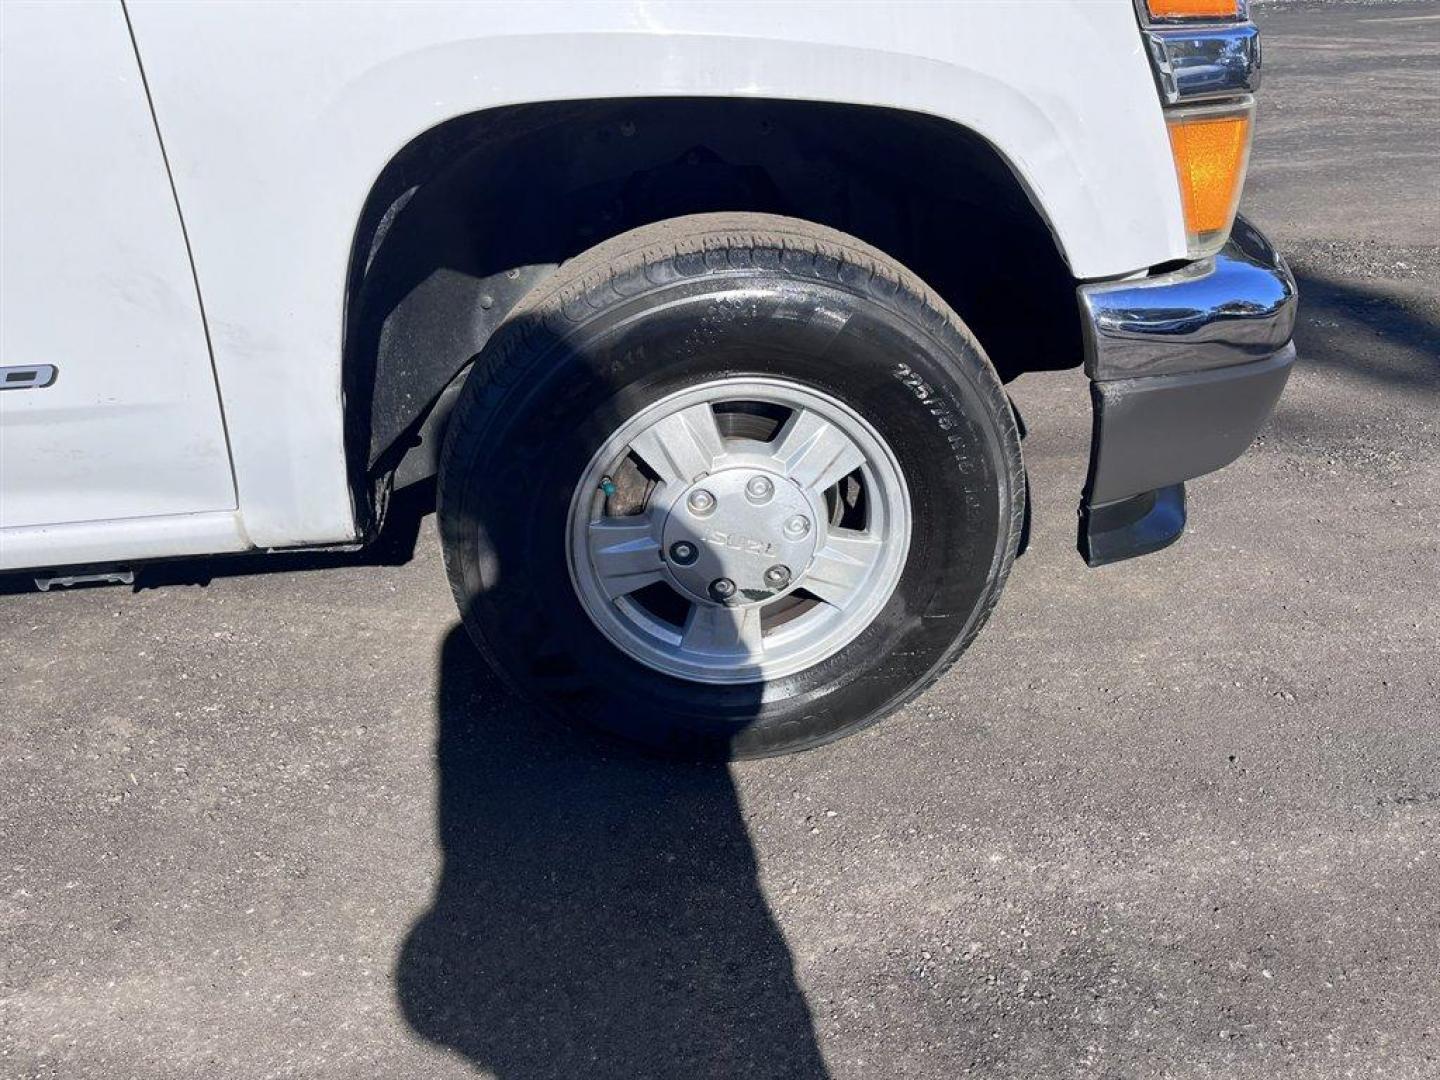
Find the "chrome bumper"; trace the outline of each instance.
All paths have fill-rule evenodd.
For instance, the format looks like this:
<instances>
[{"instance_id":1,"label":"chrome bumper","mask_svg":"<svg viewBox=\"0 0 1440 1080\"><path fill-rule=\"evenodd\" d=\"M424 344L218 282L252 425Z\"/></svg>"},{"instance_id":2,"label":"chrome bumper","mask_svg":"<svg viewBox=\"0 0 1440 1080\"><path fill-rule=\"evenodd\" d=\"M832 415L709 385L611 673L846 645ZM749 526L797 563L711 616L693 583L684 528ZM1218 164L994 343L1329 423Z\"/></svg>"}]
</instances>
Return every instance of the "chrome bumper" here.
<instances>
[{"instance_id":1,"label":"chrome bumper","mask_svg":"<svg viewBox=\"0 0 1440 1080\"><path fill-rule=\"evenodd\" d=\"M1268 240L1243 218L1237 218L1229 241L1218 254L1171 273L1135 280L1082 286L1079 291L1085 333L1086 373L1098 381L1204 370L1264 359L1281 349L1293 336L1297 295L1293 275Z\"/></svg>"},{"instance_id":2,"label":"chrome bumper","mask_svg":"<svg viewBox=\"0 0 1440 1080\"><path fill-rule=\"evenodd\" d=\"M1220 253L1171 273L1137 280L1083 286L1079 289L1094 414L1090 469L1081 505L1080 550L1092 566L1154 551L1179 538L1185 521L1183 481L1228 465L1247 448L1282 392L1295 356L1291 342L1298 299L1293 276L1268 241L1243 219L1237 219L1230 241Z\"/></svg>"}]
</instances>

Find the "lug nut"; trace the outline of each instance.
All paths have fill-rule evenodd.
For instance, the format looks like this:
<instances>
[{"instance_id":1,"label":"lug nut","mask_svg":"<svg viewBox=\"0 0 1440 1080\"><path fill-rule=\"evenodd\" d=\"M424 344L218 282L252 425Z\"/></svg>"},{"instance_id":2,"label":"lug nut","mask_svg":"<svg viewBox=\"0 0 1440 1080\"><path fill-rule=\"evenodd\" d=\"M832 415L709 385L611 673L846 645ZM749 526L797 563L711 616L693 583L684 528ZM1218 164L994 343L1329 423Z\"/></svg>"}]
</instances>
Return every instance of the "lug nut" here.
<instances>
[{"instance_id":1,"label":"lug nut","mask_svg":"<svg viewBox=\"0 0 1440 1080\"><path fill-rule=\"evenodd\" d=\"M709 592L713 598L722 602L730 600L736 594L736 586L732 580L723 577L713 580L709 587Z\"/></svg>"},{"instance_id":2,"label":"lug nut","mask_svg":"<svg viewBox=\"0 0 1440 1080\"><path fill-rule=\"evenodd\" d=\"M767 585L779 590L789 584L792 575L789 568L781 564L777 564L767 569L764 574L764 580Z\"/></svg>"},{"instance_id":3,"label":"lug nut","mask_svg":"<svg viewBox=\"0 0 1440 1080\"><path fill-rule=\"evenodd\" d=\"M669 552L671 560L678 565L687 566L692 564L698 559L698 549L692 542L678 541L671 545Z\"/></svg>"},{"instance_id":4,"label":"lug nut","mask_svg":"<svg viewBox=\"0 0 1440 1080\"><path fill-rule=\"evenodd\" d=\"M800 539L807 535L811 527L808 519L801 515L794 515L785 522L782 528L786 537L793 540Z\"/></svg>"},{"instance_id":5,"label":"lug nut","mask_svg":"<svg viewBox=\"0 0 1440 1080\"><path fill-rule=\"evenodd\" d=\"M755 475L748 480L745 487L746 495L752 502L761 503L768 501L774 495L774 486L771 480L763 475Z\"/></svg>"},{"instance_id":6,"label":"lug nut","mask_svg":"<svg viewBox=\"0 0 1440 1080\"><path fill-rule=\"evenodd\" d=\"M687 506L692 513L701 516L707 515L715 510L716 502L715 496L706 489L697 489L692 491L687 500Z\"/></svg>"}]
</instances>

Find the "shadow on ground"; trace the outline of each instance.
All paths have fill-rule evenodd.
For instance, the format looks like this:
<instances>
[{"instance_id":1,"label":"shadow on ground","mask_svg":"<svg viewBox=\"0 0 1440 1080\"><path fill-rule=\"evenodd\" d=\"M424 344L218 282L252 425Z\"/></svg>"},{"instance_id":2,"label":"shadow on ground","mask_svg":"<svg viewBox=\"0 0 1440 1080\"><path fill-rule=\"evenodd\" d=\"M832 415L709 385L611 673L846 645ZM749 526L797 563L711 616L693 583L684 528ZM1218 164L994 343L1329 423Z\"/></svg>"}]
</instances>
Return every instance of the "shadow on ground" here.
<instances>
[{"instance_id":1,"label":"shadow on ground","mask_svg":"<svg viewBox=\"0 0 1440 1080\"><path fill-rule=\"evenodd\" d=\"M1434 393L1440 390L1440 322L1424 310L1422 300L1376 283L1364 283L1330 276L1304 265L1295 268L1301 300L1296 342L1301 362L1341 371L1409 391ZM1390 347L1382 350L1369 347L1377 337Z\"/></svg>"},{"instance_id":2,"label":"shadow on ground","mask_svg":"<svg viewBox=\"0 0 1440 1080\"><path fill-rule=\"evenodd\" d=\"M549 1077L609 1078L734 1076L825 1077L808 1009L793 976L790 953L761 893L753 851L729 773L723 764L683 765L641 759L535 717L499 687L458 625L441 647L437 745L439 835L444 868L430 909L414 925L396 961L396 989L405 1018L417 1032L504 1079Z\"/></svg>"},{"instance_id":3,"label":"shadow on ground","mask_svg":"<svg viewBox=\"0 0 1440 1080\"><path fill-rule=\"evenodd\" d=\"M437 734L438 830L444 865L430 906L407 933L395 964L395 982L401 1013L417 1033L504 1080L547 1077L627 1080L724 1076L824 1078L827 1074L787 945L759 887L756 859L729 770L724 764L684 764L647 759L536 717L501 688L460 625L448 633L438 654ZM402 564L412 559L422 518L434 508L433 488L413 491L392 503L381 538L363 551L254 555L149 565L137 574L136 589L204 584L223 576ZM544 630L522 634L518 617L493 629L514 648L524 641L563 642L577 628L536 599L547 595L534 577L507 567L487 580L513 590L511 612L545 615ZM593 422L616 427L613 373L593 371L584 360L566 384L569 395L589 391L606 403ZM715 688L737 730L760 714L760 686ZM574 695L570 669L527 654L556 696ZM520 533L495 546L505 559L527 551L527 535ZM513 501L498 496L483 509L512 515ZM532 345L538 355L565 346L538 335ZM498 518L484 521L492 538L500 531ZM536 432L533 439L549 444L550 432Z\"/></svg>"}]
</instances>

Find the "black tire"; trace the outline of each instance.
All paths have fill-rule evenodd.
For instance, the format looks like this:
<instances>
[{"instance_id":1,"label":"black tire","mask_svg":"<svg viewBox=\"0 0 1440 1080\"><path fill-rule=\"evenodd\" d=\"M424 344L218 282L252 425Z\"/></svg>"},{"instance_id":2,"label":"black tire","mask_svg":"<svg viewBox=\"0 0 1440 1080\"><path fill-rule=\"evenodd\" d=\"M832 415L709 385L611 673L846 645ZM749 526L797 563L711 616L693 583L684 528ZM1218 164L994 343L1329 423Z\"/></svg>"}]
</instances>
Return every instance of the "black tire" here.
<instances>
[{"instance_id":1,"label":"black tire","mask_svg":"<svg viewBox=\"0 0 1440 1080\"><path fill-rule=\"evenodd\" d=\"M447 570L466 628L488 661L517 691L547 711L661 752L689 757L755 757L809 748L854 732L902 705L933 682L971 641L993 608L1013 561L1024 515L1025 487L1016 423L993 367L956 314L897 262L849 235L798 220L759 214L705 214L666 221L613 238L567 263L532 292L486 347L452 414L440 471L439 518ZM904 571L889 602L858 638L818 665L763 685L706 685L661 674L618 651L594 626L575 595L566 559L566 517L581 472L607 436L649 403L692 384L731 374L757 374L807 383L851 405L872 423L899 459L912 501L912 537ZM847 317L837 334L835 318L808 317L820 309Z\"/></svg>"}]
</instances>

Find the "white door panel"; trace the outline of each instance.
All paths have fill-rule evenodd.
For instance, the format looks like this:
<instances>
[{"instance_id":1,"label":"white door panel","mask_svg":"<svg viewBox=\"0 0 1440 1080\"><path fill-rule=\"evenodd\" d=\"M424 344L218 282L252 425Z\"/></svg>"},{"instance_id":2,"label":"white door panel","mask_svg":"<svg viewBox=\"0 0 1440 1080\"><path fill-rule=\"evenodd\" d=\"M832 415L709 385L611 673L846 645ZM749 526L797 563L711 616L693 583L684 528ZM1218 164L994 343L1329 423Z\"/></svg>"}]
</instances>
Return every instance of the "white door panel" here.
<instances>
[{"instance_id":1,"label":"white door panel","mask_svg":"<svg viewBox=\"0 0 1440 1080\"><path fill-rule=\"evenodd\" d=\"M218 396L181 226L125 18L119 3L46 4L6 1L0 5L0 296L0 366L53 365L58 374L48 387L0 391L0 547L29 527L229 510L237 506Z\"/></svg>"}]
</instances>

